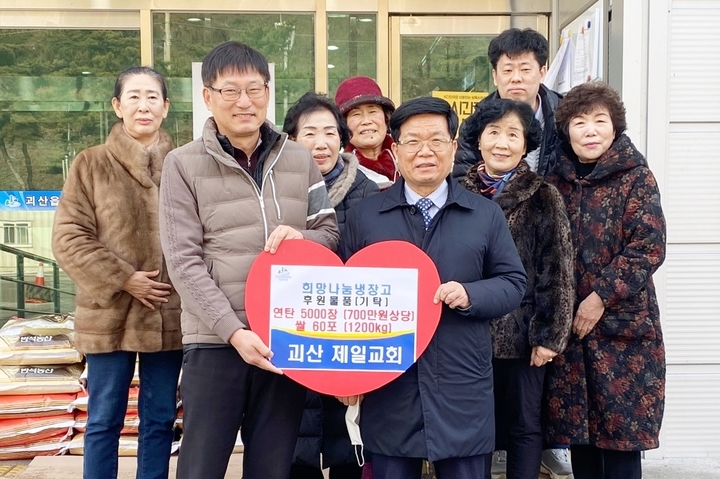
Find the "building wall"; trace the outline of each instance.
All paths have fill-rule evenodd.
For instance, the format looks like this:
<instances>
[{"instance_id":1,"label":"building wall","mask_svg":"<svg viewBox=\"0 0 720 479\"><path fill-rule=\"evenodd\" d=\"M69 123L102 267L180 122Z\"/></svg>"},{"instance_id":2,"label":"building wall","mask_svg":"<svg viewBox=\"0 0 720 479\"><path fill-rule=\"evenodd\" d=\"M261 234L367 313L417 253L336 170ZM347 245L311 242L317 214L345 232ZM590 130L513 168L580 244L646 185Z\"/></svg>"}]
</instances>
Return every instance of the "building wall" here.
<instances>
[{"instance_id":1,"label":"building wall","mask_svg":"<svg viewBox=\"0 0 720 479\"><path fill-rule=\"evenodd\" d=\"M653 454L665 457L703 457L720 458L720 336L720 213L720 95L716 86L720 83L720 30L720 3L715 1L669 0L650 3L648 15L647 112L647 153L650 164L660 182L664 209L668 224L668 252L665 266L657 277L660 294L668 362L666 414L661 437L661 449Z\"/></svg>"},{"instance_id":2,"label":"building wall","mask_svg":"<svg viewBox=\"0 0 720 479\"><path fill-rule=\"evenodd\" d=\"M0 226L7 222L28 222L30 225L30 244L24 245L8 245L14 248L45 257L52 258L51 245L51 237L54 212L50 211L0 211ZM0 254L0 270L4 273L15 268L16 264L15 256L4 252ZM26 272L35 271L36 263L33 267L30 261L26 260L25 268L31 268Z\"/></svg>"}]
</instances>

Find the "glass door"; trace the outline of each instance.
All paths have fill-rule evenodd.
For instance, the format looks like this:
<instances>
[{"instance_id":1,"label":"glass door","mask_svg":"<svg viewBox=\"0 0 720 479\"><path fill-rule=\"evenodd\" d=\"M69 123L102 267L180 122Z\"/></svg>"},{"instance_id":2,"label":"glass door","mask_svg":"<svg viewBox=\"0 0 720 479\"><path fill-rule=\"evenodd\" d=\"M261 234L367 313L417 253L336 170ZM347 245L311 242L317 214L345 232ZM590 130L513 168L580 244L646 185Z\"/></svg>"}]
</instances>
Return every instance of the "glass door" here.
<instances>
[{"instance_id":1,"label":"glass door","mask_svg":"<svg viewBox=\"0 0 720 479\"><path fill-rule=\"evenodd\" d=\"M397 105L406 100L420 96L441 96L453 103L462 119L471 113L475 103L495 89L492 78L492 67L487 56L488 43L502 31L511 27L535 29L547 37L549 26L548 18L544 15L516 15L508 16L391 16L390 27L390 96Z\"/></svg>"}]
</instances>

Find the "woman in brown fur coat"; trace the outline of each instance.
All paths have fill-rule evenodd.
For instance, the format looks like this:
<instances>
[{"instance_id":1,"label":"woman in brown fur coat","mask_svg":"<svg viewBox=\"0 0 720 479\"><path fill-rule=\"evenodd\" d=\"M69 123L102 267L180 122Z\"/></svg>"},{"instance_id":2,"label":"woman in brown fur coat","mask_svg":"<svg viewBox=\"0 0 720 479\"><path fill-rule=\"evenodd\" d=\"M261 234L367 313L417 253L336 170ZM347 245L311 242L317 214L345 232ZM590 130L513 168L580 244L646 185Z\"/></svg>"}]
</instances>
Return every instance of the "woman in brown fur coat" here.
<instances>
[{"instance_id":1,"label":"woman in brown fur coat","mask_svg":"<svg viewBox=\"0 0 720 479\"><path fill-rule=\"evenodd\" d=\"M541 137L540 126L529 105L504 98L481 103L475 113L466 120L463 141L480 150L482 161L471 168L461 183L468 189L496 202L503 210L528 278L527 289L520 308L491 322L496 426L496 450L507 450L507 479L537 479L543 447L541 415L546 364L566 347L570 331L574 295L570 228L562 198L556 189L530 170L523 158L537 147Z\"/></svg>"},{"instance_id":2,"label":"woman in brown fur coat","mask_svg":"<svg viewBox=\"0 0 720 479\"><path fill-rule=\"evenodd\" d=\"M77 286L75 321L76 348L86 355L88 366L89 415L84 444L84 479L117 478L118 444L128 402L128 393L138 354L141 387L139 400L138 479L167 478L176 407L176 390L182 359L179 298L169 282L160 245L158 223L158 188L163 160L172 147L170 137L159 128L167 115L169 103L165 78L148 67L134 67L123 72L116 81L112 105L121 122L114 126L105 143L82 151L73 161L55 217L52 244L55 258Z\"/></svg>"}]
</instances>

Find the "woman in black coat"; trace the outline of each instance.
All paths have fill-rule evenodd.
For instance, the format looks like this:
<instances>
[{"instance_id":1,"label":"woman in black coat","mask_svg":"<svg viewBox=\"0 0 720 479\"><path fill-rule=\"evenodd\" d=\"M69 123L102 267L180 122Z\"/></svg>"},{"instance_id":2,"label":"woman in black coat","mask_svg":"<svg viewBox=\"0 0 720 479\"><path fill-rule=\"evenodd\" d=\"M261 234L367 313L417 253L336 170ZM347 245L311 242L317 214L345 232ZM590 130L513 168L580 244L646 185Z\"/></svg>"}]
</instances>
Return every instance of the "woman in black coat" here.
<instances>
[{"instance_id":1,"label":"woman in black coat","mask_svg":"<svg viewBox=\"0 0 720 479\"><path fill-rule=\"evenodd\" d=\"M543 447L541 415L546 364L566 347L570 331L574 293L570 228L563 200L557 189L532 172L523 157L536 148L541 137L541 129L530 107L523 103L505 99L497 99L482 103L466 121L462 140L480 151L481 161L471 168L460 183L467 189L494 201L501 206L528 277L527 289L520 308L491 321L496 427L496 450L507 450L507 479L537 479Z\"/></svg>"},{"instance_id":2,"label":"woman in black coat","mask_svg":"<svg viewBox=\"0 0 720 479\"><path fill-rule=\"evenodd\" d=\"M283 129L292 139L310 150L324 178L331 204L335 209L341 235L344 229L346 212L363 199L379 191L377 184L366 177L358 168L358 160L353 153L340 153L341 146L349 141L349 131L339 110L327 97L308 91L287 112ZM320 456L322 451L322 465L330 468L330 478L360 479L362 470L357 464L355 454L350 442L344 419L346 407L334 398L308 391L306 405L294 459L290 479L322 479Z\"/></svg>"}]
</instances>

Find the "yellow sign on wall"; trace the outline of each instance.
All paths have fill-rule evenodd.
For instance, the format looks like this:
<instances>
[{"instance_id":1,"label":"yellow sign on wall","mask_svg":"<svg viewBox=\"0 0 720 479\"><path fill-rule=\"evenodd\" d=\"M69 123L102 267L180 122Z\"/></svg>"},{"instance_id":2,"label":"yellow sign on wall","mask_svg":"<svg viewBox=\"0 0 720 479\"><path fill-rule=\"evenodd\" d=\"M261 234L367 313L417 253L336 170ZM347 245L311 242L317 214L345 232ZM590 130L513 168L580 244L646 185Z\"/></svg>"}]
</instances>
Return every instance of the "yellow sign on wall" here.
<instances>
[{"instance_id":1,"label":"yellow sign on wall","mask_svg":"<svg viewBox=\"0 0 720 479\"><path fill-rule=\"evenodd\" d=\"M476 104L488 95L488 92L473 92L451 91L433 91L431 96L445 99L451 106L453 110L457 113L460 122L464 121L469 116L473 113Z\"/></svg>"}]
</instances>

